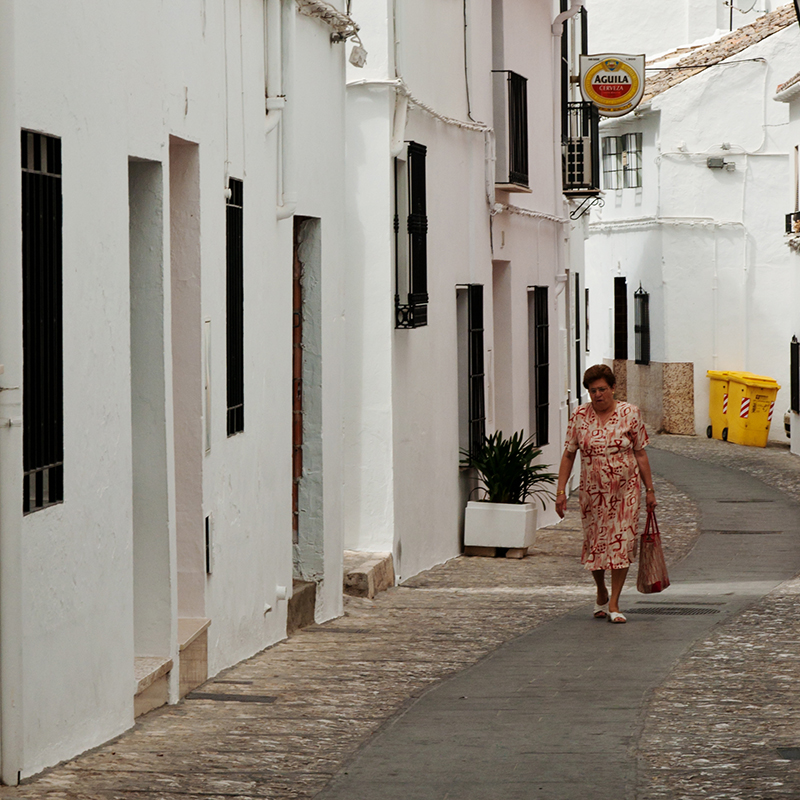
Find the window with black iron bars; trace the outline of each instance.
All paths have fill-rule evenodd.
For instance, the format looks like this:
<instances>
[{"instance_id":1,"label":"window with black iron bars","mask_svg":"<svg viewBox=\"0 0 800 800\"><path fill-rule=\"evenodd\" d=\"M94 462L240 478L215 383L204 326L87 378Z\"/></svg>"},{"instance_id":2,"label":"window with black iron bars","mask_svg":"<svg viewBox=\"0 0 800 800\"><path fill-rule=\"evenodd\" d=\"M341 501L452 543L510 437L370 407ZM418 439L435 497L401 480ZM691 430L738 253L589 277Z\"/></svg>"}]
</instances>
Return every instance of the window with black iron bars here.
<instances>
[{"instance_id":1,"label":"window with black iron bars","mask_svg":"<svg viewBox=\"0 0 800 800\"><path fill-rule=\"evenodd\" d=\"M63 328L62 197L61 141L56 137L22 130L21 137L22 200L22 259L23 281L22 313L23 355L23 513L31 513L64 500Z\"/></svg>"},{"instance_id":2,"label":"window with black iron bars","mask_svg":"<svg viewBox=\"0 0 800 800\"><path fill-rule=\"evenodd\" d=\"M226 321L227 389L227 433L230 437L244 430L244 293L243 250L243 181L231 178L229 182L230 195L226 204Z\"/></svg>"}]
</instances>

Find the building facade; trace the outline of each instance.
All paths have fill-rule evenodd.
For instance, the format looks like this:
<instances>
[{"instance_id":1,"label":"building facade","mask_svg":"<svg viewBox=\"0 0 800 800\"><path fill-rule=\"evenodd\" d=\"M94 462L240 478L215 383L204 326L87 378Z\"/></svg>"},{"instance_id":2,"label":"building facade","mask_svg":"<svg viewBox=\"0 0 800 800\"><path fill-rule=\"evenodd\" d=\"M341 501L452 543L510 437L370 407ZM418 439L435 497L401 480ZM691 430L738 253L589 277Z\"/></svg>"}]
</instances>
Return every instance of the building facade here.
<instances>
[{"instance_id":1,"label":"building facade","mask_svg":"<svg viewBox=\"0 0 800 800\"><path fill-rule=\"evenodd\" d=\"M783 240L784 205L791 160L781 132L789 117L786 107L772 102L775 85L793 68L800 44L793 6L785 6L708 45L684 49L649 63L644 101L636 112L600 123L605 207L593 210L587 249L587 280L591 297L590 359L613 361L619 369L628 399L642 406L649 425L668 432L706 434L709 423L709 370L742 370L775 378L780 385L769 437L785 441L782 412L789 407L789 348L793 301L788 289L793 280L790 253Z\"/></svg>"},{"instance_id":2,"label":"building facade","mask_svg":"<svg viewBox=\"0 0 800 800\"><path fill-rule=\"evenodd\" d=\"M650 58L693 44L714 39L752 23L759 17L784 5L780 0L764 0L754 3L749 0L672 0L667 5L661 0L644 0L633 7L624 0L596 0L591 4L592 20L589 42L593 53L613 52L632 53L645 53Z\"/></svg>"},{"instance_id":3,"label":"building facade","mask_svg":"<svg viewBox=\"0 0 800 800\"><path fill-rule=\"evenodd\" d=\"M486 432L523 430L541 445L545 464L557 464L569 409L576 404L575 376L583 365L583 351L575 348L574 287L580 285L582 231L571 249L568 203L562 191L561 48L563 27L573 25L583 3L563 4L565 20L553 25L554 10L549 0L525 3L503 0L439 6L434 14L423 0L352 2L370 58L364 70L348 70L348 314L345 389L345 539L348 549L391 552L399 580L461 552L464 507L476 487L470 473L458 467L464 451L476 446Z\"/></svg>"},{"instance_id":4,"label":"building facade","mask_svg":"<svg viewBox=\"0 0 800 800\"><path fill-rule=\"evenodd\" d=\"M579 402L587 339L583 258L586 201L599 191L596 125L569 94L569 72L586 19L582 0L474 0L435 8L422 0L188 0L183 3L5 0L0 5L0 172L6 180L0 206L0 765L2 781L10 784L118 735L150 708L177 700L217 672L285 637L293 586L313 587L317 622L341 614L343 549L392 554L399 581L461 552L464 508L476 482L459 461L492 430L533 434L548 465L557 464L568 415ZM540 522L556 520L549 507Z\"/></svg>"},{"instance_id":5,"label":"building facade","mask_svg":"<svg viewBox=\"0 0 800 800\"><path fill-rule=\"evenodd\" d=\"M0 432L0 746L3 781L10 783L119 734L133 723L134 714L183 695L198 682L286 636L287 603L295 578L316 583L318 620L338 615L341 609L342 483L341 379L344 341L344 45L330 42L332 33L348 34L345 15L321 16L313 3L256 0L62 4L6 1L1 4L3 133L0 160L7 181L2 208Z\"/></svg>"}]
</instances>

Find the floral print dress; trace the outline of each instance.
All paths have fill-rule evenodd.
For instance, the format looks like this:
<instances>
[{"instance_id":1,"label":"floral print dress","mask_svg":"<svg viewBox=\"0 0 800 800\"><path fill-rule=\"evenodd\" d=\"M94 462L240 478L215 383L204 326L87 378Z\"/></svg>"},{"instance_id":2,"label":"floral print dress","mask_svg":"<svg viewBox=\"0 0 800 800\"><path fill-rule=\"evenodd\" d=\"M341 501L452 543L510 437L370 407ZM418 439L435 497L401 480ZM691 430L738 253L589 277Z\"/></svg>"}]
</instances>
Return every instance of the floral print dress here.
<instances>
[{"instance_id":1,"label":"floral print dress","mask_svg":"<svg viewBox=\"0 0 800 800\"><path fill-rule=\"evenodd\" d=\"M602 425L590 404L580 406L571 417L567 431L565 446L569 452L581 451L581 466L579 495L584 534L581 562L590 570L627 568L632 562L638 524L641 490L639 469L634 452L645 447L649 441L639 409L629 403L617 401L616 408L610 417Z\"/></svg>"}]
</instances>

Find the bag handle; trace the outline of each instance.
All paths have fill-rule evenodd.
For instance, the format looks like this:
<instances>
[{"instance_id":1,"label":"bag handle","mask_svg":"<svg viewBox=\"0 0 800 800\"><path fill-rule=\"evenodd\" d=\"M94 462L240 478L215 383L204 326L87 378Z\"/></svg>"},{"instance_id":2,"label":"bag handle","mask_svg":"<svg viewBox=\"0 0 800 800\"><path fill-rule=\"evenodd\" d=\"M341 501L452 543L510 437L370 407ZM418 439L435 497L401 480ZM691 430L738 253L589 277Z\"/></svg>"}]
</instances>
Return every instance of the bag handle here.
<instances>
[{"instance_id":1,"label":"bag handle","mask_svg":"<svg viewBox=\"0 0 800 800\"><path fill-rule=\"evenodd\" d=\"M657 536L660 537L660 531L654 509L648 509L645 529L642 538L652 542Z\"/></svg>"}]
</instances>

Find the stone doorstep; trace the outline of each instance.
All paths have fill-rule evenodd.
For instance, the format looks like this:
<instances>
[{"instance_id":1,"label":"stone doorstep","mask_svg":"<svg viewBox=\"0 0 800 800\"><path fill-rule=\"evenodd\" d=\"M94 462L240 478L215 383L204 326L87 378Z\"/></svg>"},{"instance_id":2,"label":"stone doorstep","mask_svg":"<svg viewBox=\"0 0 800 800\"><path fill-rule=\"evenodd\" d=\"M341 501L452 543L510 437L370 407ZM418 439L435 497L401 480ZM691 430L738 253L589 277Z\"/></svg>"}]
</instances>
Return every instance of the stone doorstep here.
<instances>
[{"instance_id":1,"label":"stone doorstep","mask_svg":"<svg viewBox=\"0 0 800 800\"><path fill-rule=\"evenodd\" d=\"M197 618L178 618L178 640L180 652L179 696L183 697L190 691L206 681L208 677L207 630L211 623L211 619Z\"/></svg>"},{"instance_id":2,"label":"stone doorstep","mask_svg":"<svg viewBox=\"0 0 800 800\"><path fill-rule=\"evenodd\" d=\"M292 595L288 602L287 615L287 635L291 636L294 632L315 622L317 584L312 581L295 580L293 580Z\"/></svg>"},{"instance_id":3,"label":"stone doorstep","mask_svg":"<svg viewBox=\"0 0 800 800\"><path fill-rule=\"evenodd\" d=\"M160 657L134 657L134 673L137 684L134 696L134 717L138 717L168 702L168 676L173 666L172 659Z\"/></svg>"},{"instance_id":4,"label":"stone doorstep","mask_svg":"<svg viewBox=\"0 0 800 800\"><path fill-rule=\"evenodd\" d=\"M372 598L378 593L395 585L395 579L392 554L385 552L372 552L344 551L344 593L356 597Z\"/></svg>"},{"instance_id":5,"label":"stone doorstep","mask_svg":"<svg viewBox=\"0 0 800 800\"><path fill-rule=\"evenodd\" d=\"M155 657L135 657L134 662L134 669L137 686L135 694L139 694L146 690L150 685L163 676L170 672L173 666L173 662L171 658Z\"/></svg>"}]
</instances>

